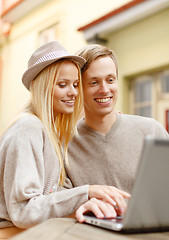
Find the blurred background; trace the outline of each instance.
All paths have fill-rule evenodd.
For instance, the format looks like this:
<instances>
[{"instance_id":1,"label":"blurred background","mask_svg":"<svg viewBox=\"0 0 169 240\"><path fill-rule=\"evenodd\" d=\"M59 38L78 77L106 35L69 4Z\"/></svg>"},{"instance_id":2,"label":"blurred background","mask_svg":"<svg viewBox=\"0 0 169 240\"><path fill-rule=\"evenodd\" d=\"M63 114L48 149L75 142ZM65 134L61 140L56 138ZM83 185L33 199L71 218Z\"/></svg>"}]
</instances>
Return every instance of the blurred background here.
<instances>
[{"instance_id":1,"label":"blurred background","mask_svg":"<svg viewBox=\"0 0 169 240\"><path fill-rule=\"evenodd\" d=\"M23 73L27 67L27 62L30 56L36 48L45 43L52 40L57 40L61 42L70 53L74 53L83 46L89 43L97 43L105 45L114 50L117 56L119 65L119 99L116 109L124 113L131 114L135 114L154 118L163 124L163 126L169 131L169 0L0 0L0 108L0 132L22 107L29 98L29 91L22 85L21 78Z\"/></svg>"}]
</instances>

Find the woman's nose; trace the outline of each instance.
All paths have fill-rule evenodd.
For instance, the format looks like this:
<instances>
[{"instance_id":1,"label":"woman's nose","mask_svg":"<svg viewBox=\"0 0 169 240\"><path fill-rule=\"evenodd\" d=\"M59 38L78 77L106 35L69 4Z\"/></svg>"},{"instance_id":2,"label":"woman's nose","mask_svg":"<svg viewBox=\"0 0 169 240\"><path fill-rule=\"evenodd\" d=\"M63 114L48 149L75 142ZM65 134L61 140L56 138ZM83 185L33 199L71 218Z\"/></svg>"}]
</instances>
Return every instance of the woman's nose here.
<instances>
[{"instance_id":1,"label":"woman's nose","mask_svg":"<svg viewBox=\"0 0 169 240\"><path fill-rule=\"evenodd\" d=\"M75 88L73 85L69 87L68 95L71 96L77 96L78 94L78 88Z\"/></svg>"}]
</instances>

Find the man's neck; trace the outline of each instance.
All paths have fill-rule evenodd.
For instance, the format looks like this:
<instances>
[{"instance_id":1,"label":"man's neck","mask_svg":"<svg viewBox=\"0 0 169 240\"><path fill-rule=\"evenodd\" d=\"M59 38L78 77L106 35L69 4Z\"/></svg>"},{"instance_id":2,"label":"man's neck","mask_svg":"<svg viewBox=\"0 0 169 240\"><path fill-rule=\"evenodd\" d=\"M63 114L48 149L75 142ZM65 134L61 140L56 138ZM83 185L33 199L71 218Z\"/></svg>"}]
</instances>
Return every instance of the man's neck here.
<instances>
[{"instance_id":1,"label":"man's neck","mask_svg":"<svg viewBox=\"0 0 169 240\"><path fill-rule=\"evenodd\" d=\"M102 134L105 135L108 133L115 122L116 120L116 113L114 112L111 113L104 116L92 116L85 113L85 118L84 120L85 122L89 127Z\"/></svg>"}]
</instances>

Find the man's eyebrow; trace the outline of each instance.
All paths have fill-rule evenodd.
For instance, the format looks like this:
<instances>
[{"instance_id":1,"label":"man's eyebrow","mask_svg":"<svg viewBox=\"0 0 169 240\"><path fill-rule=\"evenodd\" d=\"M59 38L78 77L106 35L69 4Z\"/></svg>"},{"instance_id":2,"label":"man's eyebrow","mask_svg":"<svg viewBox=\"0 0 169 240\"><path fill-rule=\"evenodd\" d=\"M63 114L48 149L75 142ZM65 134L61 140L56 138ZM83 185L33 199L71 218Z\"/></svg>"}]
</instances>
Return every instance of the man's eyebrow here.
<instances>
[{"instance_id":1,"label":"man's eyebrow","mask_svg":"<svg viewBox=\"0 0 169 240\"><path fill-rule=\"evenodd\" d=\"M90 76L89 75L88 80L96 80L102 78L101 76ZM114 74L110 73L112 74L107 74L105 77L105 78L110 77L117 78L116 74Z\"/></svg>"},{"instance_id":2,"label":"man's eyebrow","mask_svg":"<svg viewBox=\"0 0 169 240\"><path fill-rule=\"evenodd\" d=\"M116 78L117 77L116 74L108 74L107 77L112 77Z\"/></svg>"},{"instance_id":3,"label":"man's eyebrow","mask_svg":"<svg viewBox=\"0 0 169 240\"><path fill-rule=\"evenodd\" d=\"M99 77L94 77L96 76L92 77L92 75L90 78L90 75L88 79L92 80L99 79Z\"/></svg>"}]
</instances>

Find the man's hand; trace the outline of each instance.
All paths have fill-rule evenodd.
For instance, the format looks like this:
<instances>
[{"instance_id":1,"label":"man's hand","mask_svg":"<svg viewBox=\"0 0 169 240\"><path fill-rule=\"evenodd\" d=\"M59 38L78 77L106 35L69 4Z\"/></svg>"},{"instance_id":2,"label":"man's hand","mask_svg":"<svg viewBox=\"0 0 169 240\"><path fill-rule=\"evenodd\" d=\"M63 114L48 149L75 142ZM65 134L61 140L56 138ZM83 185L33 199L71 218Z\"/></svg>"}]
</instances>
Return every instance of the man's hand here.
<instances>
[{"instance_id":1,"label":"man's hand","mask_svg":"<svg viewBox=\"0 0 169 240\"><path fill-rule=\"evenodd\" d=\"M89 199L93 198L97 198L98 199L108 203L113 206L116 211L118 215L122 215L126 210L127 206L125 199L128 199L132 196L128 193L123 191L118 189L118 188L112 186L100 185L90 185L89 188Z\"/></svg>"}]
</instances>

